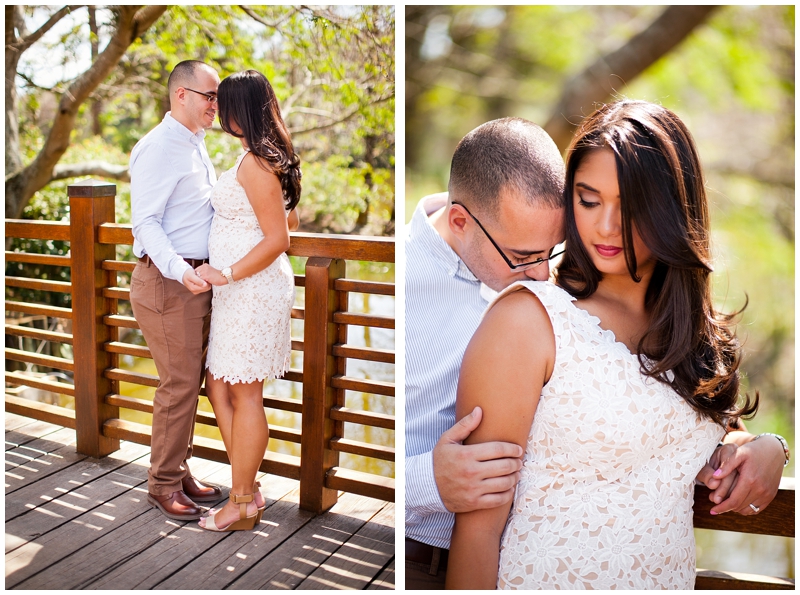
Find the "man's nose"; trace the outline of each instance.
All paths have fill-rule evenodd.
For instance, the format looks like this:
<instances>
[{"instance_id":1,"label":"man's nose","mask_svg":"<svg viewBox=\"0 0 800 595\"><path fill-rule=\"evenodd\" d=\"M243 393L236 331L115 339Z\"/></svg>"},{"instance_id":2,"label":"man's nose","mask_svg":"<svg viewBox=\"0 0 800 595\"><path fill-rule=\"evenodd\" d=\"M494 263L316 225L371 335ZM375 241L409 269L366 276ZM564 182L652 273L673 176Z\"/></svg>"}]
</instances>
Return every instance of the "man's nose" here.
<instances>
[{"instance_id":1,"label":"man's nose","mask_svg":"<svg viewBox=\"0 0 800 595\"><path fill-rule=\"evenodd\" d=\"M546 261L536 266L528 269L524 271L527 277L533 280L540 281L544 281L548 280L549 276L549 261Z\"/></svg>"}]
</instances>

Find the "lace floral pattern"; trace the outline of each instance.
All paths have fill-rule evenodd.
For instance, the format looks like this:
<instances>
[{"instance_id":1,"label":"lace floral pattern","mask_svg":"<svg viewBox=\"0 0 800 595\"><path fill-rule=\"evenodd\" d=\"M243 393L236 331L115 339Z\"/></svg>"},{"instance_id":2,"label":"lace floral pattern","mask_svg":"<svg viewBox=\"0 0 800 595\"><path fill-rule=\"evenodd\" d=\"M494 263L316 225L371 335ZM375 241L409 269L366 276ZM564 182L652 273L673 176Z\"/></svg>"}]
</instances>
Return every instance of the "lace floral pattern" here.
<instances>
[{"instance_id":1,"label":"lace floral pattern","mask_svg":"<svg viewBox=\"0 0 800 595\"><path fill-rule=\"evenodd\" d=\"M281 377L289 367L291 351L290 316L294 300L294 275L287 255L283 254L268 267L258 273L229 285L213 286L212 317L206 366L216 379L222 378L230 384ZM236 179L236 174L245 152L237 161L234 167L222 174L214 188L211 199L215 212L209 236L209 255L211 267L221 269L238 261L265 237L243 188Z\"/></svg>"},{"instance_id":2,"label":"lace floral pattern","mask_svg":"<svg viewBox=\"0 0 800 595\"><path fill-rule=\"evenodd\" d=\"M573 304L574 298L551 283L528 281L513 285L506 292L527 288L539 298L548 312L556 338L556 360L552 377L543 390L527 442L525 461L509 518L502 538L498 582L499 589L693 589L695 576L695 547L692 522L694 479L724 433L721 427L697 414L684 400L666 385L641 375L638 358L599 325L599 320Z\"/></svg>"}]
</instances>

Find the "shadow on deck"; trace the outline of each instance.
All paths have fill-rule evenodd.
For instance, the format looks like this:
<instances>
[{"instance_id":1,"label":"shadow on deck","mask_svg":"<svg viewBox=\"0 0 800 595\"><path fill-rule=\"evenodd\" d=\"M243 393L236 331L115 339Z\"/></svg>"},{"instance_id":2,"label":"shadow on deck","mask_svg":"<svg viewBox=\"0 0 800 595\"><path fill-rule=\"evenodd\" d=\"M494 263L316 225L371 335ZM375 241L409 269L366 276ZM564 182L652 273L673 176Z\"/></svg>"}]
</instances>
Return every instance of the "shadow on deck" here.
<instances>
[{"instance_id":1,"label":"shadow on deck","mask_svg":"<svg viewBox=\"0 0 800 595\"><path fill-rule=\"evenodd\" d=\"M394 504L343 492L333 509L317 516L298 508L299 482L271 475L259 477L268 507L257 530L215 534L201 529L196 523L170 520L146 503L149 448L135 443L123 442L120 450L100 460L75 453L75 430L6 413L5 562L7 589L394 589ZM193 458L192 471L196 477L221 486L230 486L230 466Z\"/></svg>"}]
</instances>

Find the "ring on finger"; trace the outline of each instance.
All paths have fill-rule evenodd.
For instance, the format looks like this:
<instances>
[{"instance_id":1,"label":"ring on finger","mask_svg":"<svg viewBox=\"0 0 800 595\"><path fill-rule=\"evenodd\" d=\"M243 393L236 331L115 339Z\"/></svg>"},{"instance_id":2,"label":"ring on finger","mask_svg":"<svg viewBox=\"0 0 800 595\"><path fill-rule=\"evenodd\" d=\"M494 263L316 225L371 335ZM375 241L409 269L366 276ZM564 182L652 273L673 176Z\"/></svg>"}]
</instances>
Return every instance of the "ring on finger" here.
<instances>
[{"instance_id":1,"label":"ring on finger","mask_svg":"<svg viewBox=\"0 0 800 595\"><path fill-rule=\"evenodd\" d=\"M749 506L754 512L755 513L759 513L760 509L759 507L752 503L750 503Z\"/></svg>"}]
</instances>

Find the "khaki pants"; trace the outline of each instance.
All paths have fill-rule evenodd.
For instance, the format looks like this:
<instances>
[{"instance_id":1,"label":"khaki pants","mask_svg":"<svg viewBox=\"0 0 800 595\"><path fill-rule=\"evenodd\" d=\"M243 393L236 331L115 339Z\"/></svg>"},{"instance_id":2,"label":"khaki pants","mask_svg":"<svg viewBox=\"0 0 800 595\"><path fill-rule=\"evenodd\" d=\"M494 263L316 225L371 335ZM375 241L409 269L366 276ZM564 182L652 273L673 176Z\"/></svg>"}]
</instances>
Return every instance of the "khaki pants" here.
<instances>
[{"instance_id":1,"label":"khaki pants","mask_svg":"<svg viewBox=\"0 0 800 595\"><path fill-rule=\"evenodd\" d=\"M133 312L153 357L159 377L159 384L154 395L150 468L148 474L148 491L155 495L166 495L182 489L181 480L189 474L187 459L191 458L193 434L199 389L202 381L210 323L212 291L194 295L182 283L164 277L153 263L138 262L132 275L130 296Z\"/></svg>"}]
</instances>

